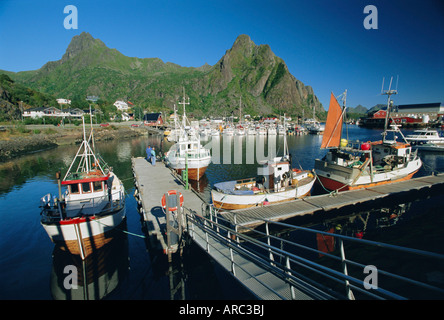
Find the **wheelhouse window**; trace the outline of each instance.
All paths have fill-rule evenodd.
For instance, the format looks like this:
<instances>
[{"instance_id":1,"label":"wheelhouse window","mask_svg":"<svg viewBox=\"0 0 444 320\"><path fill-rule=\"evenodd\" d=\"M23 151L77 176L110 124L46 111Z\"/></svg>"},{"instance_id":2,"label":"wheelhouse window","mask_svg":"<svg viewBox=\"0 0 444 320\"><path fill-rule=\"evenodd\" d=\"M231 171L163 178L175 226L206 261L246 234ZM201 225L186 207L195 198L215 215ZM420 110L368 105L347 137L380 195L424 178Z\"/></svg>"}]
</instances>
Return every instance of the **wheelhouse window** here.
<instances>
[{"instance_id":1,"label":"wheelhouse window","mask_svg":"<svg viewBox=\"0 0 444 320\"><path fill-rule=\"evenodd\" d=\"M102 191L103 189L102 181L96 181L94 182L93 183L93 191L95 192Z\"/></svg>"},{"instance_id":2,"label":"wheelhouse window","mask_svg":"<svg viewBox=\"0 0 444 320\"><path fill-rule=\"evenodd\" d=\"M82 183L82 193L87 193L91 192L91 187L89 182L84 182L86 183Z\"/></svg>"},{"instance_id":3,"label":"wheelhouse window","mask_svg":"<svg viewBox=\"0 0 444 320\"><path fill-rule=\"evenodd\" d=\"M79 186L78 184L70 184L69 186L68 184L69 190L69 192L72 194L80 193Z\"/></svg>"}]
</instances>

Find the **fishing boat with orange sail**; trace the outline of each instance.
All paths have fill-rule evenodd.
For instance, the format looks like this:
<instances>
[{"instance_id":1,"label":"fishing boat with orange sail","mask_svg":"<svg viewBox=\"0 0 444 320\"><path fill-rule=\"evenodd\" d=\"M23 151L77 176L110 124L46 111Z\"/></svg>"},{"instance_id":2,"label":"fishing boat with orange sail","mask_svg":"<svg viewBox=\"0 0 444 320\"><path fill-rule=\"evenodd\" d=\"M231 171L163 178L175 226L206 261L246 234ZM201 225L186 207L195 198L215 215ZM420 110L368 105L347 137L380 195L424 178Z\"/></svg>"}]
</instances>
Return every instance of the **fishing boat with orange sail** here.
<instances>
[{"instance_id":1,"label":"fishing boat with orange sail","mask_svg":"<svg viewBox=\"0 0 444 320\"><path fill-rule=\"evenodd\" d=\"M370 187L410 179L420 169L422 162L416 151L412 151L412 147L407 141L397 125L393 124L388 128L390 112L393 103L389 97L398 91L390 89L382 94L388 95L388 100L385 127L380 141L357 142L350 142L346 139L341 139L343 120L346 109L345 104L346 90L343 95L343 109L332 92L330 102L326 125L321 147L328 150L324 158L315 160L315 171L321 186L330 191L342 191ZM403 141L397 141L398 136Z\"/></svg>"}]
</instances>

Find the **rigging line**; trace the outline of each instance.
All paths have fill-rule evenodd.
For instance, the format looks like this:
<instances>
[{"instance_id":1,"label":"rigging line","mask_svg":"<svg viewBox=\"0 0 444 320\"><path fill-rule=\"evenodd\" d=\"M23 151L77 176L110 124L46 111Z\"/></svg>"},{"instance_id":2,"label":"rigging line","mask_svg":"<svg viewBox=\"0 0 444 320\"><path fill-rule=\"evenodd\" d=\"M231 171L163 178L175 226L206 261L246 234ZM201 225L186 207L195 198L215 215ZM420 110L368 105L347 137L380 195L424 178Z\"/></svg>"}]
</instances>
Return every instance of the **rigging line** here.
<instances>
[{"instance_id":1,"label":"rigging line","mask_svg":"<svg viewBox=\"0 0 444 320\"><path fill-rule=\"evenodd\" d=\"M133 233L116 227L113 228L123 232L124 233L135 236L146 239L146 236ZM95 219L93 219L89 221L93 221L98 223L107 227L112 227L110 226L105 224Z\"/></svg>"}]
</instances>

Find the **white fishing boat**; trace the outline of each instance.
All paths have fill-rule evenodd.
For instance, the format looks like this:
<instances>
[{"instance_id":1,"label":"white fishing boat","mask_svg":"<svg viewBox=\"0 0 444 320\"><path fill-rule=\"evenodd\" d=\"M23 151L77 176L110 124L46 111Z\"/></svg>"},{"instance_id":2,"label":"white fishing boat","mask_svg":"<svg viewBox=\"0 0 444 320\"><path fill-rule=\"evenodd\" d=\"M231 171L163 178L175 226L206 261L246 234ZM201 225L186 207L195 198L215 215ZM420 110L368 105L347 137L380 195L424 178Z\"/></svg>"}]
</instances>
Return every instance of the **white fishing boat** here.
<instances>
[{"instance_id":1,"label":"white fishing boat","mask_svg":"<svg viewBox=\"0 0 444 320\"><path fill-rule=\"evenodd\" d=\"M288 148L286 144L286 136L284 136L284 156L264 161L261 170L262 175L258 178L252 178L215 183L211 193L213 205L217 208L228 210L239 209L288 201L303 197L309 194L316 179L314 174L309 170L291 169L291 158L288 153Z\"/></svg>"},{"instance_id":2,"label":"white fishing boat","mask_svg":"<svg viewBox=\"0 0 444 320\"><path fill-rule=\"evenodd\" d=\"M169 166L180 174L185 170L188 169L188 179L191 180L197 181L201 179L211 161L211 156L210 151L201 145L200 139L183 136L173 145L165 155L165 160Z\"/></svg>"},{"instance_id":3,"label":"white fishing boat","mask_svg":"<svg viewBox=\"0 0 444 320\"><path fill-rule=\"evenodd\" d=\"M308 133L315 134L323 134L325 130L325 125L321 124L321 123L316 121L306 126L306 129L310 132Z\"/></svg>"},{"instance_id":4,"label":"white fishing boat","mask_svg":"<svg viewBox=\"0 0 444 320\"><path fill-rule=\"evenodd\" d=\"M344 106L342 110L333 93L331 96L325 133L322 141L321 148L329 148L323 160L315 159L315 171L323 187L328 190L342 191L363 188L411 179L414 174L420 169L422 163L416 151L412 151L412 147L405 139L397 125L387 126L389 118L391 104L390 95L395 94L395 90L389 90L384 93L388 95L388 109L382 141L348 143L347 139L341 139L343 117L345 113L345 91L344 96ZM405 141L396 141L399 136Z\"/></svg>"},{"instance_id":5,"label":"white fishing boat","mask_svg":"<svg viewBox=\"0 0 444 320\"><path fill-rule=\"evenodd\" d=\"M214 128L212 128L210 134L212 137L216 136L220 136L220 131L218 129Z\"/></svg>"},{"instance_id":6,"label":"white fishing boat","mask_svg":"<svg viewBox=\"0 0 444 320\"><path fill-rule=\"evenodd\" d=\"M269 126L267 129L267 133L269 136L272 135L276 135L277 133L276 127L274 126Z\"/></svg>"},{"instance_id":7,"label":"white fishing boat","mask_svg":"<svg viewBox=\"0 0 444 320\"><path fill-rule=\"evenodd\" d=\"M102 247L111 241L110 233L125 220L125 188L119 179L99 156L95 154L94 142L92 126L90 136L86 138L85 126L83 118L83 141L63 179L60 181L60 173L57 174L59 189L58 197L49 193L41 198L41 224L52 241L73 254L80 255L83 260L96 250ZM62 187L67 188L62 194ZM89 146L91 140L94 147Z\"/></svg>"},{"instance_id":8,"label":"white fishing boat","mask_svg":"<svg viewBox=\"0 0 444 320\"><path fill-rule=\"evenodd\" d=\"M278 135L284 135L286 134L286 130L284 126L280 124L277 127L277 131Z\"/></svg>"},{"instance_id":9,"label":"white fishing boat","mask_svg":"<svg viewBox=\"0 0 444 320\"><path fill-rule=\"evenodd\" d=\"M234 131L235 131L233 127L229 126L225 127L227 128L224 128L222 133L224 134L222 135L229 136L234 136Z\"/></svg>"},{"instance_id":10,"label":"white fishing boat","mask_svg":"<svg viewBox=\"0 0 444 320\"><path fill-rule=\"evenodd\" d=\"M243 125L240 125L236 126L234 134L240 136L244 136L246 132L244 127Z\"/></svg>"},{"instance_id":11,"label":"white fishing boat","mask_svg":"<svg viewBox=\"0 0 444 320\"><path fill-rule=\"evenodd\" d=\"M201 145L199 135L197 135L191 131L187 131L183 128L186 128L186 118L185 105L189 104L189 100L185 103L185 91L184 93L183 102L178 104L183 104L183 123L178 141L173 145L165 155L165 161L169 166L180 174L186 169L188 173L188 179L197 181L201 179L211 161L211 156L210 151Z\"/></svg>"},{"instance_id":12,"label":"white fishing boat","mask_svg":"<svg viewBox=\"0 0 444 320\"><path fill-rule=\"evenodd\" d=\"M406 135L405 139L413 145L417 145L427 143L437 143L444 144L444 137L439 135L438 131L433 129L425 128L427 129L415 130L412 134Z\"/></svg>"},{"instance_id":13,"label":"white fishing boat","mask_svg":"<svg viewBox=\"0 0 444 320\"><path fill-rule=\"evenodd\" d=\"M262 126L258 126L256 129L257 135L267 135L267 128L261 125Z\"/></svg>"},{"instance_id":14,"label":"white fishing boat","mask_svg":"<svg viewBox=\"0 0 444 320\"><path fill-rule=\"evenodd\" d=\"M247 135L256 135L256 131L255 127L250 125L247 130Z\"/></svg>"}]
</instances>

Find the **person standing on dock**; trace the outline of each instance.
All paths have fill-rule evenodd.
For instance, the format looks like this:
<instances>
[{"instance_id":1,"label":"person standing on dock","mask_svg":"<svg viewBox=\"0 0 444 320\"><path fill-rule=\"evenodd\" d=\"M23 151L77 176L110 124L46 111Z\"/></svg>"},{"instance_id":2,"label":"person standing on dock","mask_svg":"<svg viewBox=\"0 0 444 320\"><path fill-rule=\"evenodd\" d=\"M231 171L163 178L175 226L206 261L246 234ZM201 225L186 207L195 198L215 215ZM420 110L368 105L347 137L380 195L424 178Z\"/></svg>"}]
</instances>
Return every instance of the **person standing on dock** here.
<instances>
[{"instance_id":1,"label":"person standing on dock","mask_svg":"<svg viewBox=\"0 0 444 320\"><path fill-rule=\"evenodd\" d=\"M152 149L150 145L149 144L146 150L146 154L147 154L146 160L149 162L151 162L151 155Z\"/></svg>"},{"instance_id":2,"label":"person standing on dock","mask_svg":"<svg viewBox=\"0 0 444 320\"><path fill-rule=\"evenodd\" d=\"M154 145L151 151L151 162L154 167L156 162L156 157L155 148Z\"/></svg>"}]
</instances>

